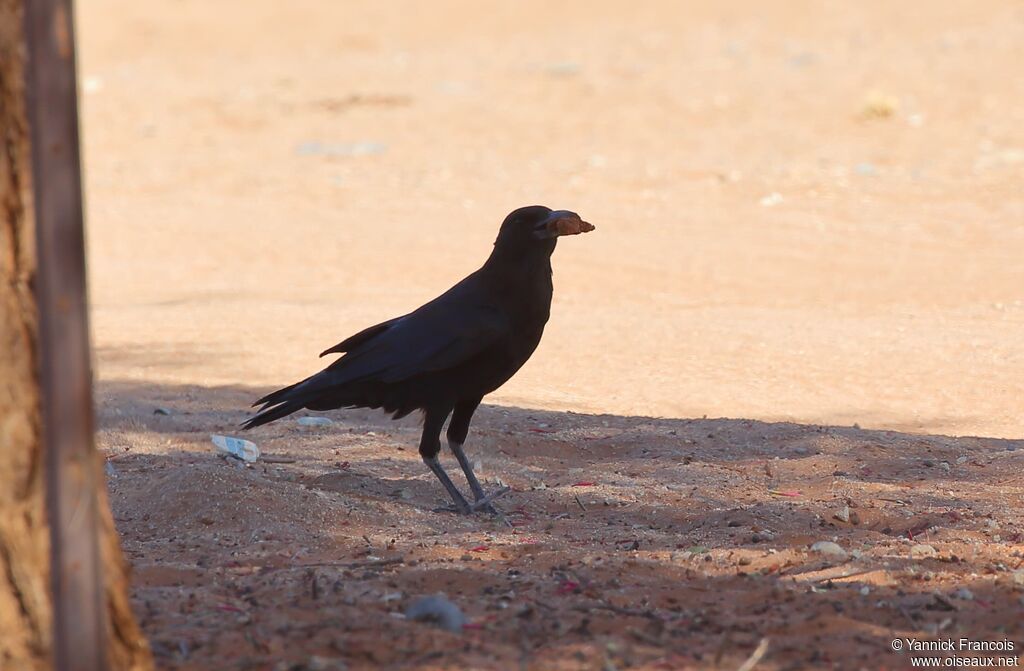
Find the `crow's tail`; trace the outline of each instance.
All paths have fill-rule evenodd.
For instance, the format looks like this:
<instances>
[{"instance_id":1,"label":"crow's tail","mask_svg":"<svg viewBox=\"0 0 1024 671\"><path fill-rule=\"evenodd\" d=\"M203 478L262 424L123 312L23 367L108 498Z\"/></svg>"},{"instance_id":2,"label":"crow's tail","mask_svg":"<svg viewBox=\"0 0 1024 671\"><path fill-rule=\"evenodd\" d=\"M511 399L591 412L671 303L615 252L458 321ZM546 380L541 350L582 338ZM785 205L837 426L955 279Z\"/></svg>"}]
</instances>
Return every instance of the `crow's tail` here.
<instances>
[{"instance_id":1,"label":"crow's tail","mask_svg":"<svg viewBox=\"0 0 1024 671\"><path fill-rule=\"evenodd\" d=\"M260 426L284 417L304 408L316 410L326 410L344 407L354 407L367 404L365 399L358 386L353 387L351 382L340 378L337 372L328 369L299 382L270 393L256 401L253 406L260 406L256 415L250 418L241 425L244 430Z\"/></svg>"},{"instance_id":2,"label":"crow's tail","mask_svg":"<svg viewBox=\"0 0 1024 671\"><path fill-rule=\"evenodd\" d=\"M290 385L268 394L255 401L252 405L252 407L261 406L274 405L286 399L290 392L307 380L304 380L300 382Z\"/></svg>"},{"instance_id":3,"label":"crow's tail","mask_svg":"<svg viewBox=\"0 0 1024 671\"><path fill-rule=\"evenodd\" d=\"M373 396L367 396L367 380L377 373L382 365L372 358L366 359L365 352L349 352L323 370L301 381L270 393L257 400L252 406L259 406L257 414L243 423L242 429L250 429L277 420L303 408L318 410L363 406L377 407L381 404L373 405ZM348 341L331 350L336 350Z\"/></svg>"},{"instance_id":4,"label":"crow's tail","mask_svg":"<svg viewBox=\"0 0 1024 671\"><path fill-rule=\"evenodd\" d=\"M242 429L247 430L277 420L305 407L304 403L299 401L291 400L264 409L257 414L246 421L242 425Z\"/></svg>"},{"instance_id":5,"label":"crow's tail","mask_svg":"<svg viewBox=\"0 0 1024 671\"><path fill-rule=\"evenodd\" d=\"M277 420L303 408L308 400L308 395L302 393L297 387L309 381L308 379L285 387L266 395L255 402L253 406L262 406L256 416L250 418L242 424L242 428L246 430Z\"/></svg>"}]
</instances>

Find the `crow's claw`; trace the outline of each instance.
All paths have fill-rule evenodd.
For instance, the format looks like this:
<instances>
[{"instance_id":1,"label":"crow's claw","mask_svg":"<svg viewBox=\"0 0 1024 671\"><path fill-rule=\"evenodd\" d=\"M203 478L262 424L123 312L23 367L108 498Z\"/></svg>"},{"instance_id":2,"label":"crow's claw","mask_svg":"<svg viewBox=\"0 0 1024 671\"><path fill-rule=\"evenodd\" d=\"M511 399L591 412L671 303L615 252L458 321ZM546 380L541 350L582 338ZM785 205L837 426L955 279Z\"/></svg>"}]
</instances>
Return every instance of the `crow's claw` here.
<instances>
[{"instance_id":1,"label":"crow's claw","mask_svg":"<svg viewBox=\"0 0 1024 671\"><path fill-rule=\"evenodd\" d=\"M478 499L469 506L474 512L482 510L494 514L498 514L496 509L491 505L493 501L511 491L510 487L506 486L495 491L490 494Z\"/></svg>"}]
</instances>

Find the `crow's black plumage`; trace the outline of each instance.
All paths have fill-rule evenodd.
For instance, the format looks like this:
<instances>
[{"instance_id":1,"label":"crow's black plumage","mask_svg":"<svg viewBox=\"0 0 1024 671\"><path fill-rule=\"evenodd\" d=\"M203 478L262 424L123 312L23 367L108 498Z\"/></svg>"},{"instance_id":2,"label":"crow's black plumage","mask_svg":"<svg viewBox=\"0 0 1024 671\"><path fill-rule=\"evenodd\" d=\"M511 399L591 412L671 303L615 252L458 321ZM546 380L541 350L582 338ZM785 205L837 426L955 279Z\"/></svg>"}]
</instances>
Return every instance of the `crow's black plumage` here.
<instances>
[{"instance_id":1,"label":"crow's black plumage","mask_svg":"<svg viewBox=\"0 0 1024 671\"><path fill-rule=\"evenodd\" d=\"M319 410L361 407L382 408L398 418L418 409L424 411L424 426L418 452L445 487L460 512L491 508L462 448L472 416L484 396L501 386L527 361L539 343L549 314L553 288L550 259L558 236L593 231L593 227L571 211L554 211L540 205L517 209L505 218L486 264L440 296L408 314L365 329L323 352L344 354L324 370L304 380L258 399L259 413L243 424L246 430L278 419L304 408ZM440 448L440 433L449 414L453 415L447 431L448 442L465 475L477 502L471 506L450 480L437 459Z\"/></svg>"}]
</instances>

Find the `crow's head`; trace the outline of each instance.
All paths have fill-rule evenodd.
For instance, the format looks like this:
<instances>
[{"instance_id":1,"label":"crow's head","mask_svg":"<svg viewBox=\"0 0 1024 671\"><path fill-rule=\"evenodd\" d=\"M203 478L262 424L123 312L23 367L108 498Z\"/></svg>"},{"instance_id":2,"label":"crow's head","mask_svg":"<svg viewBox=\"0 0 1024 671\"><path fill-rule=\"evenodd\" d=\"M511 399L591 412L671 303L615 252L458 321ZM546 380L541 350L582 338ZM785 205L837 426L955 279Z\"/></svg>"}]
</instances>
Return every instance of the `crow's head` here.
<instances>
[{"instance_id":1,"label":"crow's head","mask_svg":"<svg viewBox=\"0 0 1024 671\"><path fill-rule=\"evenodd\" d=\"M580 234L594 230L594 226L582 220L577 213L565 210L555 210L542 206L528 206L513 211L505 218L498 235L495 245L506 250L523 252L540 251L550 254L554 250L556 238L560 236Z\"/></svg>"}]
</instances>

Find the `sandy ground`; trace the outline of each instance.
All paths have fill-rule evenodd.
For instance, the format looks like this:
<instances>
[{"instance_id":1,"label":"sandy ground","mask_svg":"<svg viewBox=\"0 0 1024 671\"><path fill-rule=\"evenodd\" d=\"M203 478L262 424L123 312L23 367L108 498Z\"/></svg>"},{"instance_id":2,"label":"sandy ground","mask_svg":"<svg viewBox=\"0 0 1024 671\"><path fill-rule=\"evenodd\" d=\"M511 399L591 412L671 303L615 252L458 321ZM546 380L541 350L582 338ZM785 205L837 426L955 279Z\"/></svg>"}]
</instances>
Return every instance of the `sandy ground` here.
<instances>
[{"instance_id":1,"label":"sandy ground","mask_svg":"<svg viewBox=\"0 0 1024 671\"><path fill-rule=\"evenodd\" d=\"M1024 8L1013 2L812 3L534 2L132 2L99 0L79 4L90 265L102 449L110 456L112 502L135 573L135 603L162 667L183 669L446 668L510 669L737 668L766 637L760 668L903 668L910 656L890 651L893 637L1008 638L1023 646L1024 370ZM215 457L208 434L233 431L256 395L319 369L315 354L363 326L407 312L480 265L506 211L533 202L578 211L599 230L559 244L552 320L537 355L481 410L467 446L488 479L514 488L501 504L511 524L434 513L442 494L415 456L416 424L366 412L330 413L334 425L308 430L289 420L251 434L268 454L293 461L243 468ZM460 605L471 623L460 635L400 618L412 600L440 591ZM829 539L845 549L845 559L808 550Z\"/></svg>"}]
</instances>

